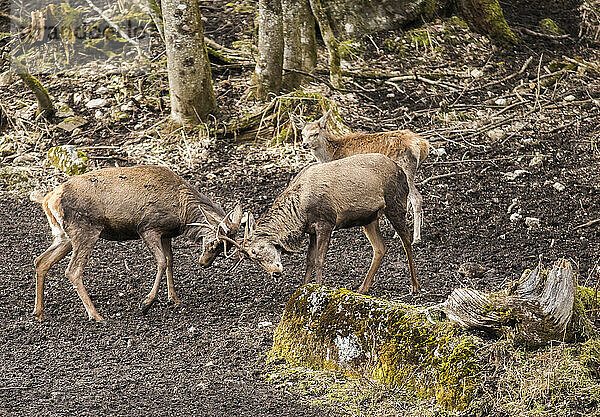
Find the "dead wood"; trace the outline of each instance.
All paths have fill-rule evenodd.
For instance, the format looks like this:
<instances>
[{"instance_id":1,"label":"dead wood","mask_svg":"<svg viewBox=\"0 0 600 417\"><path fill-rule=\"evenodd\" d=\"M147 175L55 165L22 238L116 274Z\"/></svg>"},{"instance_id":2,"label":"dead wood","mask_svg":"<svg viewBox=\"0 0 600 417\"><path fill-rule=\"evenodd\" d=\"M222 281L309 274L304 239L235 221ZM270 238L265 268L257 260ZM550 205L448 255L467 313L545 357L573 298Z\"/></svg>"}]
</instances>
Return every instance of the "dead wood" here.
<instances>
[{"instance_id":1,"label":"dead wood","mask_svg":"<svg viewBox=\"0 0 600 417\"><path fill-rule=\"evenodd\" d=\"M600 218L598 218L579 225L575 227L574 228L574 229L578 229L595 225L596 224L600 224Z\"/></svg>"},{"instance_id":2,"label":"dead wood","mask_svg":"<svg viewBox=\"0 0 600 417\"><path fill-rule=\"evenodd\" d=\"M516 343L528 346L541 346L553 340L573 339L578 331L574 326L567 327L571 320L580 321L581 317L573 317L576 286L576 278L570 262L560 258L549 271L545 271L540 263L533 271L526 271L518 283L499 293L488 294L472 289L455 289L445 302L436 306L444 312L449 320L466 329L479 329L495 335L505 335Z\"/></svg>"},{"instance_id":3,"label":"dead wood","mask_svg":"<svg viewBox=\"0 0 600 417\"><path fill-rule=\"evenodd\" d=\"M47 118L54 116L56 110L52 100L49 95L48 92L41 82L35 77L31 75L27 69L21 62L16 59L13 59L12 64L15 71L29 89L35 94L38 104L37 113Z\"/></svg>"}]
</instances>

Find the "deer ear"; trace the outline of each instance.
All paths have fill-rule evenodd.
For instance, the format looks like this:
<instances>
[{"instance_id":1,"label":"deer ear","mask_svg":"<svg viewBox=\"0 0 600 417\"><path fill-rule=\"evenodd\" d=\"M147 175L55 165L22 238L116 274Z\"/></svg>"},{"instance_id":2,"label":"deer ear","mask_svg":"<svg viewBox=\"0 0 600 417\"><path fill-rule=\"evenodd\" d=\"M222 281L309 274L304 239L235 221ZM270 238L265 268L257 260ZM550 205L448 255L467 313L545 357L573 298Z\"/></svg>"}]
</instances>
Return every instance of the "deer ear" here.
<instances>
[{"instance_id":1,"label":"deer ear","mask_svg":"<svg viewBox=\"0 0 600 417\"><path fill-rule=\"evenodd\" d=\"M245 224L244 242L245 242L251 239L251 238L254 233L255 229L255 221L254 216L250 213L248 211L247 215L246 226Z\"/></svg>"},{"instance_id":2,"label":"deer ear","mask_svg":"<svg viewBox=\"0 0 600 417\"><path fill-rule=\"evenodd\" d=\"M325 128L330 117L332 112L330 108L318 121L320 128Z\"/></svg>"},{"instance_id":3,"label":"deer ear","mask_svg":"<svg viewBox=\"0 0 600 417\"><path fill-rule=\"evenodd\" d=\"M234 230L238 230L241 222L243 213L242 212L242 208L241 203L238 202L233 210L227 215L225 219L225 223L230 229Z\"/></svg>"},{"instance_id":4,"label":"deer ear","mask_svg":"<svg viewBox=\"0 0 600 417\"><path fill-rule=\"evenodd\" d=\"M220 219L216 218L214 214L204 209L200 205L198 206L201 212L204 216L207 221L208 222L212 225L216 227L218 227L220 223Z\"/></svg>"}]
</instances>

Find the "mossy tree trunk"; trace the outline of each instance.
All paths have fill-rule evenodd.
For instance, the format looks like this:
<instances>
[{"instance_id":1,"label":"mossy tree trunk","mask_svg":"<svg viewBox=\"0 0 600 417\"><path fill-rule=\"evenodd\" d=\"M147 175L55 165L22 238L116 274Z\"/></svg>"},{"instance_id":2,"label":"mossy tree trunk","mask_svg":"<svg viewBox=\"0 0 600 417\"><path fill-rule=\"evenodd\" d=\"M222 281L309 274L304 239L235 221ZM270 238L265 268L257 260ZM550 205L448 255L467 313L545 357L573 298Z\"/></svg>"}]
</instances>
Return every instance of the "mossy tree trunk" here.
<instances>
[{"instance_id":1,"label":"mossy tree trunk","mask_svg":"<svg viewBox=\"0 0 600 417\"><path fill-rule=\"evenodd\" d=\"M259 0L258 5L259 9L258 18L258 54L253 83L257 98L261 100L265 100L269 93L278 93L282 85L283 55L284 51L283 32L283 24L281 0Z\"/></svg>"},{"instance_id":2,"label":"mossy tree trunk","mask_svg":"<svg viewBox=\"0 0 600 417\"><path fill-rule=\"evenodd\" d=\"M37 114L40 114L44 117L51 117L55 115L56 110L52 100L46 89L38 79L30 74L26 67L22 63L15 59L14 59L11 64L15 73L19 76L26 86L35 94L38 104Z\"/></svg>"},{"instance_id":3,"label":"mossy tree trunk","mask_svg":"<svg viewBox=\"0 0 600 417\"><path fill-rule=\"evenodd\" d=\"M316 49L315 24L309 4L307 0L281 0L283 17L283 36L284 44L283 67L284 71L283 86L286 90L293 90L297 88L302 84L303 74L294 71L307 72L312 72L316 63Z\"/></svg>"},{"instance_id":4,"label":"mossy tree trunk","mask_svg":"<svg viewBox=\"0 0 600 417\"><path fill-rule=\"evenodd\" d=\"M503 12L498 0L457 0L458 10L473 31L484 34L497 44L504 45L508 45L517 43L518 39L508 25L504 17Z\"/></svg>"},{"instance_id":5,"label":"mossy tree trunk","mask_svg":"<svg viewBox=\"0 0 600 417\"><path fill-rule=\"evenodd\" d=\"M203 27L199 3L193 0L162 0L162 5L164 24L164 32L166 48L171 107L171 116L174 121L181 124L188 122L197 123L204 119L217 108L213 88L210 67L204 42Z\"/></svg>"}]
</instances>

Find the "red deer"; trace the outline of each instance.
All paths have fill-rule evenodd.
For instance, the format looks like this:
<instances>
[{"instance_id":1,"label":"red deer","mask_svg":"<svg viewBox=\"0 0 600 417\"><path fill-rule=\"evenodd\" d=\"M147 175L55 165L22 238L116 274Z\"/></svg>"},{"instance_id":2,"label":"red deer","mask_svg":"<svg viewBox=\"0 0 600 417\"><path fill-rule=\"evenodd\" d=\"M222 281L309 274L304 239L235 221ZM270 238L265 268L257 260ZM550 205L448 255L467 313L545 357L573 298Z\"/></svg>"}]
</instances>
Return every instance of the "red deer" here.
<instances>
[{"instance_id":1,"label":"red deer","mask_svg":"<svg viewBox=\"0 0 600 417\"><path fill-rule=\"evenodd\" d=\"M412 248L406 223L406 207L408 191L406 175L391 159L381 154L362 154L326 163L310 165L300 172L261 219L255 224L249 219L246 239L243 248L246 254L272 275L280 275L283 271L280 255L282 251L299 252L304 234L309 235L305 284L310 281L314 269L316 276L316 283L321 284L326 253L333 230L361 226L373 248L373 258L365 279L358 291L364 294L369 290L376 272L387 249L379 228L379 216L386 215L401 239L407 256L411 283L411 292L417 292L420 288L415 273Z\"/></svg>"},{"instance_id":2,"label":"red deer","mask_svg":"<svg viewBox=\"0 0 600 417\"><path fill-rule=\"evenodd\" d=\"M356 133L337 138L326 130L327 122L331 114L331 109L316 121L308 123L302 128L303 147L308 148L320 163L344 158L351 155L369 153L381 153L395 161L404 171L406 175L409 189L408 199L412 205L414 217L414 223L413 244L417 244L421 241L422 211L422 197L415 185L416 171L429 154L430 148L429 142L410 130L403 130L375 133Z\"/></svg>"},{"instance_id":3,"label":"red deer","mask_svg":"<svg viewBox=\"0 0 600 417\"><path fill-rule=\"evenodd\" d=\"M51 266L63 258L72 250L72 256L65 274L73 285L83 303L90 320L102 321L83 284L82 273L94 246L99 238L116 241L142 239L157 262L157 272L153 287L140 306L145 314L155 300L162 275L166 271L169 302L179 304L173 283L171 239L182 234L194 241L202 240L203 252L200 258L200 265L210 266L217 255L224 250L223 240L218 237L219 232L231 239L236 234L241 222L242 210L239 204L228 214L220 207L166 167L154 166L136 166L123 168L106 168L73 177L43 197L35 192L30 196L32 200L41 203L48 220L53 236L53 243L44 253L35 259L35 273L36 289L34 317L41 322L44 317L44 279Z\"/></svg>"}]
</instances>

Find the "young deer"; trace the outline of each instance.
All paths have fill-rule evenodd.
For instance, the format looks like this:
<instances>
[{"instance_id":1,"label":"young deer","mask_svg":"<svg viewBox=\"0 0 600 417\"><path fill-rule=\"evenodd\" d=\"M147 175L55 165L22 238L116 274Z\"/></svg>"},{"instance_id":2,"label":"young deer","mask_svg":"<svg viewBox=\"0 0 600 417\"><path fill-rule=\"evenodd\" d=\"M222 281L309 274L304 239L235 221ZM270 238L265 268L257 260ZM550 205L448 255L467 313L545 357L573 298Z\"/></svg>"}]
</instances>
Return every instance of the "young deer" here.
<instances>
[{"instance_id":1,"label":"young deer","mask_svg":"<svg viewBox=\"0 0 600 417\"><path fill-rule=\"evenodd\" d=\"M158 268L153 287L141 305L144 314L155 300L162 275L166 271L169 302L179 304L173 283L171 239L182 234L195 241L202 240L203 250L200 260L201 266L210 266L218 254L224 250L224 244L220 234L232 239L241 225L242 210L239 204L228 215L220 207L166 167L152 166L134 166L136 167L102 169L74 177L56 188L44 197L33 192L31 199L42 204L53 234L53 243L44 253L35 259L36 298L33 314L37 320L43 321L44 295L43 290L45 277L51 266L73 251L66 273L83 303L90 320L102 321L83 284L82 273L95 244L100 237L109 240L120 241L142 239L156 260Z\"/></svg>"},{"instance_id":2,"label":"young deer","mask_svg":"<svg viewBox=\"0 0 600 417\"><path fill-rule=\"evenodd\" d=\"M404 171L406 175L409 189L408 199L412 205L414 217L414 223L413 244L417 244L421 241L422 211L422 197L415 185L416 172L420 165L428 156L430 149L429 142L410 130L402 130L369 134L370 133L356 133L337 138L328 132L326 126L331 114L331 109L316 121L305 124L302 129L303 147L310 150L319 162L327 162L347 157L351 155L369 153L381 153L395 161Z\"/></svg>"},{"instance_id":3,"label":"young deer","mask_svg":"<svg viewBox=\"0 0 600 417\"><path fill-rule=\"evenodd\" d=\"M369 290L376 272L387 249L379 228L379 217L383 214L388 218L401 239L407 256L411 282L411 292L417 292L420 288L415 273L412 248L406 223L406 209L408 190L406 175L391 159L381 154L362 154L326 163L310 165L301 171L255 226L250 218L244 248L248 256L273 275L283 273L280 254L282 250L292 252L299 251L305 233L309 234L309 243L305 283L310 281L314 269L316 273L316 283L321 284L324 264L332 230L361 226L374 250L372 261L364 281L357 292L365 293Z\"/></svg>"}]
</instances>

